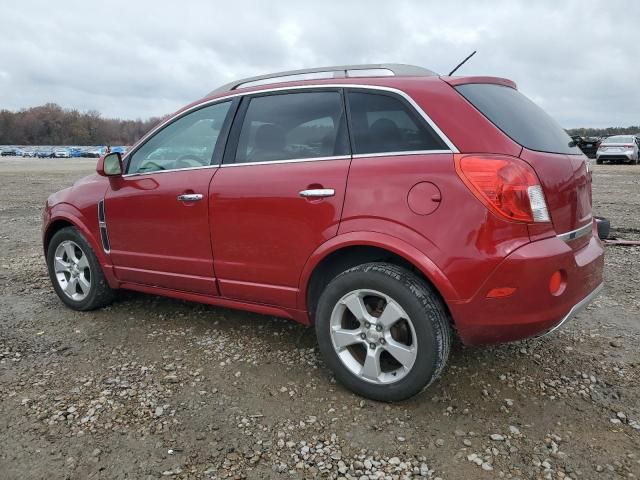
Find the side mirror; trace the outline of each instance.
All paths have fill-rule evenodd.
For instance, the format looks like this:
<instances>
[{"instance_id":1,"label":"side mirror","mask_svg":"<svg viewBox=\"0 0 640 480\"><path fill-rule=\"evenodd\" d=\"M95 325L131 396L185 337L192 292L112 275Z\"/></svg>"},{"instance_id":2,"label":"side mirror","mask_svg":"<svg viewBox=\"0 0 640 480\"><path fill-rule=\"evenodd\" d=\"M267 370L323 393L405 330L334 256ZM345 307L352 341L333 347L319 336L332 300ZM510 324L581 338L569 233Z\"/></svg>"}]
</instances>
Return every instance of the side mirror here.
<instances>
[{"instance_id":1,"label":"side mirror","mask_svg":"<svg viewBox=\"0 0 640 480\"><path fill-rule=\"evenodd\" d=\"M123 168L121 154L117 152L113 152L100 157L96 166L96 170L99 175L104 176L118 176L122 174Z\"/></svg>"}]
</instances>

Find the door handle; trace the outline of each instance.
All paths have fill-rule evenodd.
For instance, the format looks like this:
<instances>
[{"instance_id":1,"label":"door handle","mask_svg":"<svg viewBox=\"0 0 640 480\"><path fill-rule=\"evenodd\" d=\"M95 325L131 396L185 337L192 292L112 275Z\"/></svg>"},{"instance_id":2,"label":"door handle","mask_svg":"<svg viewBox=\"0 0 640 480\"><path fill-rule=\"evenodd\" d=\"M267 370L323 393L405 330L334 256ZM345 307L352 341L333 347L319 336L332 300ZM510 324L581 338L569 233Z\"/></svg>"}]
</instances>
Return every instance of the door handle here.
<instances>
[{"instance_id":1,"label":"door handle","mask_svg":"<svg viewBox=\"0 0 640 480\"><path fill-rule=\"evenodd\" d=\"M177 200L185 202L192 202L202 200L203 196L204 195L200 194L195 193L193 194L182 194L177 196Z\"/></svg>"},{"instance_id":2,"label":"door handle","mask_svg":"<svg viewBox=\"0 0 640 480\"><path fill-rule=\"evenodd\" d=\"M330 197L335 195L335 189L327 189L323 188L321 189L315 189L303 190L299 192L299 196L306 198L321 198Z\"/></svg>"}]
</instances>

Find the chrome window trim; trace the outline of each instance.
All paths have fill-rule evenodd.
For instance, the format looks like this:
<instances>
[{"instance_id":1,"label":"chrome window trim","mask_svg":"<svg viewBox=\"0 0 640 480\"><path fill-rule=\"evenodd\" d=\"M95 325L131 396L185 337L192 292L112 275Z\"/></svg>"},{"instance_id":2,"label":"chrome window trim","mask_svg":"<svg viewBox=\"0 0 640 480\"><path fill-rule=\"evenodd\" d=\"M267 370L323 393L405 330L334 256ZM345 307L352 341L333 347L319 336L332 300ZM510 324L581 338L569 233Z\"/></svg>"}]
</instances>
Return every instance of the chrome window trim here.
<instances>
[{"instance_id":1,"label":"chrome window trim","mask_svg":"<svg viewBox=\"0 0 640 480\"><path fill-rule=\"evenodd\" d=\"M179 118L188 114L195 110L210 106L210 105L227 101L236 97L240 97L264 94L265 93L304 90L323 88L337 88L346 89L351 88L378 91L383 91L397 94L404 98L427 123L447 146L451 150L437 150L440 153L459 153L458 149L444 133L417 103L413 99L410 95L403 91L393 87L361 84L341 83L329 83L325 84L315 84L273 88L267 89L262 89L249 92L240 92L212 99L193 106L169 118L155 127L142 137L130 151L126 153L123 158L123 162L128 162L131 154L138 150L138 146L144 143L158 131ZM190 167L195 169L199 168L216 167L221 166L221 164L203 166L201 167ZM140 175L159 172L143 172L145 173L126 174L126 176ZM161 172L167 172L187 169L173 169L171 170L164 170ZM436 152L436 150L430 150L429 152ZM374 154L367 154L368 157ZM385 155L390 155L386 151Z\"/></svg>"},{"instance_id":2,"label":"chrome window trim","mask_svg":"<svg viewBox=\"0 0 640 480\"><path fill-rule=\"evenodd\" d=\"M417 150L415 151L400 151L364 154L334 156L303 158L298 158L281 160L254 162L232 163L233 164L212 165L197 167L189 167L185 168L161 170L122 175L122 177L132 177L166 173L178 171L196 170L216 168L222 168L248 166L267 164L278 164L322 161L366 158L394 156L427 155L444 154L453 153L449 150Z\"/></svg>"},{"instance_id":3,"label":"chrome window trim","mask_svg":"<svg viewBox=\"0 0 640 480\"><path fill-rule=\"evenodd\" d=\"M594 222L591 218L589 222L581 227L577 229L557 235L557 238L566 242L572 241L576 239L580 238L586 235L591 231L593 227L592 223Z\"/></svg>"},{"instance_id":4,"label":"chrome window trim","mask_svg":"<svg viewBox=\"0 0 640 480\"><path fill-rule=\"evenodd\" d=\"M351 155L343 155L339 156L317 157L305 158L301 158L281 160L268 161L254 162L248 162L238 163L224 164L220 165L220 168L237 167L257 165L278 164L293 163L297 163L319 161L342 160L346 160L351 159Z\"/></svg>"},{"instance_id":5,"label":"chrome window trim","mask_svg":"<svg viewBox=\"0 0 640 480\"><path fill-rule=\"evenodd\" d=\"M132 173L130 174L123 174L122 177L125 178L139 176L144 176L153 174L157 174L174 172L178 171L199 170L204 169L219 168L219 163L214 165L208 165L196 167L177 168L153 171Z\"/></svg>"},{"instance_id":6,"label":"chrome window trim","mask_svg":"<svg viewBox=\"0 0 640 480\"><path fill-rule=\"evenodd\" d=\"M422 155L446 154L450 154L453 152L450 150L415 150L413 151L396 151L375 153L355 154L353 156L354 159L361 158L392 156Z\"/></svg>"}]
</instances>

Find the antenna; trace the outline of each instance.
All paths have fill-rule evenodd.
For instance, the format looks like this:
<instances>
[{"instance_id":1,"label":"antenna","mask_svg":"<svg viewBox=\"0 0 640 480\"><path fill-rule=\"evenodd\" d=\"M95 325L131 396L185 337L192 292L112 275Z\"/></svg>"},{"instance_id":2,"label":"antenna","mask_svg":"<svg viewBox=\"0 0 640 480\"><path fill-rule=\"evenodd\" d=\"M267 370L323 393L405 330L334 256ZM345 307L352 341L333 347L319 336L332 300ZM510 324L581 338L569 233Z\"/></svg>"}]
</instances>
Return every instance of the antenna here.
<instances>
[{"instance_id":1,"label":"antenna","mask_svg":"<svg viewBox=\"0 0 640 480\"><path fill-rule=\"evenodd\" d=\"M474 50L470 55L469 55L452 70L448 75L449 76L450 76L454 73L463 65L473 56L475 55L477 51Z\"/></svg>"}]
</instances>

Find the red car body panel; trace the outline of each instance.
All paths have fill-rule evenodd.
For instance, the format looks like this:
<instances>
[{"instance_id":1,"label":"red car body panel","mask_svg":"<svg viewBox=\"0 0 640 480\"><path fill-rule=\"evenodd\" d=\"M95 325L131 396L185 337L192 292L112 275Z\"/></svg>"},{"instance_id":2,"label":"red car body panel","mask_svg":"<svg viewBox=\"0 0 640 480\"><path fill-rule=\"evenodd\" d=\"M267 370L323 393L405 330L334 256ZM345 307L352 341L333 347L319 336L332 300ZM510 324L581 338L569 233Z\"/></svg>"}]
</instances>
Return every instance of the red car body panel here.
<instances>
[{"instance_id":1,"label":"red car body panel","mask_svg":"<svg viewBox=\"0 0 640 480\"><path fill-rule=\"evenodd\" d=\"M254 302L267 303L295 309L298 303L300 273L308 259L317 248L337 233L341 215L350 158L325 161L251 165L221 168L215 177L212 185L211 208L211 237L213 242L214 262L222 296ZM336 190L334 196L321 199L305 199L300 196L300 191L314 188L328 188Z\"/></svg>"},{"instance_id":2,"label":"red car body panel","mask_svg":"<svg viewBox=\"0 0 640 480\"><path fill-rule=\"evenodd\" d=\"M431 154L425 155L356 158L352 161L340 233L363 231L383 233L403 239L423 252L449 280L455 295L444 300L465 299L470 298L484 279L508 254L530 241L526 225L501 220L487 210L472 194L456 174L452 154ZM422 182L429 182L437 186L441 193L437 209L429 215L420 215L411 210L407 201L409 192L413 186ZM451 222L451 213L456 210L456 222ZM433 203L433 198L424 198L423 201ZM456 205L465 205L464 209L456 209Z\"/></svg>"},{"instance_id":3,"label":"red car body panel","mask_svg":"<svg viewBox=\"0 0 640 480\"><path fill-rule=\"evenodd\" d=\"M592 217L591 198L591 176L587 172L586 163L582 155L563 155L539 152L523 149L520 157L532 165L538 174L545 191L546 201L551 215L554 228L557 232L561 233L574 230L591 222ZM574 249L578 249L588 244L588 237L583 237L582 241L573 245Z\"/></svg>"},{"instance_id":4,"label":"red car body panel","mask_svg":"<svg viewBox=\"0 0 640 480\"><path fill-rule=\"evenodd\" d=\"M591 235L586 246L576 252L566 243L553 237L527 244L509 255L487 279L473 298L463 302L450 302L449 307L462 337L467 344L483 344L504 342L536 335L551 329L581 300L601 284L604 261L602 246L597 236L597 229L594 220ZM566 290L556 297L549 292L548 286L551 275L559 270L566 272ZM516 290L511 296L500 298L486 298L487 292L498 286L516 286Z\"/></svg>"},{"instance_id":5,"label":"red car body panel","mask_svg":"<svg viewBox=\"0 0 640 480\"><path fill-rule=\"evenodd\" d=\"M506 135L453 88L464 83L494 83L515 89L511 80L488 77L431 77L338 79L274 84L215 94L193 103L175 114L213 100L271 89L329 85L367 85L403 91L429 116L461 154L485 153L518 156L534 168L542 184L552 222L530 225L506 220L489 211L460 179L454 166L454 151L375 156L360 155L332 160L228 166L110 178L93 176L49 198L44 214L44 247L59 221L76 225L91 244L111 286L279 316L310 325L307 292L313 273L327 256L345 247L372 246L390 251L408 261L430 281L443 298L463 342L471 344L501 342L525 338L550 329L602 282L603 248L594 232L569 242L557 236L591 222L590 176L581 155L555 155L527 150ZM104 199L112 251L105 252L100 242L96 203ZM549 293L549 277L558 270L563 270L567 286L559 296ZM311 188L333 188L335 196L314 200L300 198L299 191ZM204 200L187 206L175 199L181 193L202 193ZM489 291L506 287L516 288L511 295L488 299Z\"/></svg>"},{"instance_id":6,"label":"red car body panel","mask_svg":"<svg viewBox=\"0 0 640 480\"><path fill-rule=\"evenodd\" d=\"M110 187L105 196L105 206L111 250L110 254L116 276L120 281L139 283L217 296L218 291L215 279L209 227L208 194L210 182L217 169L210 169L181 170L111 178ZM205 197L200 202L185 202L177 200L178 195L200 193Z\"/></svg>"}]
</instances>

